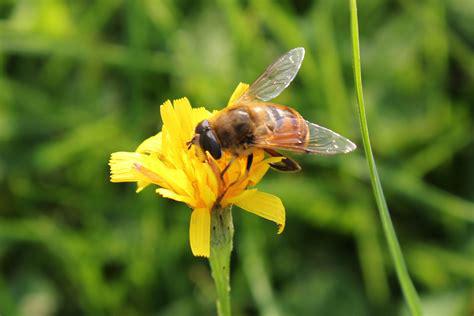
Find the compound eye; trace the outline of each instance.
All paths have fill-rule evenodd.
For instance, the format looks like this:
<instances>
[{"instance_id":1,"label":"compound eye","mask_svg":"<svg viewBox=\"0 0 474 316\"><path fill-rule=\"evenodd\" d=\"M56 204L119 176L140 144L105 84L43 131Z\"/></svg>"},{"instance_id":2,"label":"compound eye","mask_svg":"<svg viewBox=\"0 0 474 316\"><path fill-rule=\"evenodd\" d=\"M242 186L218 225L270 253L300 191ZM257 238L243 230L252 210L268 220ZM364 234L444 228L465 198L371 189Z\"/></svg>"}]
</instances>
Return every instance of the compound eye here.
<instances>
[{"instance_id":1,"label":"compound eye","mask_svg":"<svg viewBox=\"0 0 474 316\"><path fill-rule=\"evenodd\" d=\"M195 131L196 134L203 134L207 132L210 128L210 125L208 121L207 120L203 120L196 126Z\"/></svg>"},{"instance_id":2,"label":"compound eye","mask_svg":"<svg viewBox=\"0 0 474 316\"><path fill-rule=\"evenodd\" d=\"M210 130L204 134L200 136L199 140L201 148L205 151L209 152L213 158L217 160L221 158L222 154L221 146L220 145L214 133Z\"/></svg>"}]
</instances>

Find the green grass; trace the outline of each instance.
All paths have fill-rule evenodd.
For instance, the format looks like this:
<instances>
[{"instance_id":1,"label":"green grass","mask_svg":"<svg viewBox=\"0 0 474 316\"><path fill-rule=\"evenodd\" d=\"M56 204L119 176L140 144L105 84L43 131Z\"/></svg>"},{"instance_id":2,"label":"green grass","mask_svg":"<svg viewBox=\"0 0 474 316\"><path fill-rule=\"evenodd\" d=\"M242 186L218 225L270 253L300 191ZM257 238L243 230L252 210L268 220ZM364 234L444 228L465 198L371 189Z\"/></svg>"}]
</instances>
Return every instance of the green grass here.
<instances>
[{"instance_id":1,"label":"green grass","mask_svg":"<svg viewBox=\"0 0 474 316\"><path fill-rule=\"evenodd\" d=\"M354 76L358 106L359 120L365 155L368 165L372 187L382 223L383 229L390 253L396 269L398 279L403 291L404 296L412 315L418 316L422 314L419 297L408 273L403 255L393 225L375 162L371 146L365 108L362 83L361 64L360 55L357 4L357 0L350 0L351 24L351 28L353 52L353 64Z\"/></svg>"}]
</instances>

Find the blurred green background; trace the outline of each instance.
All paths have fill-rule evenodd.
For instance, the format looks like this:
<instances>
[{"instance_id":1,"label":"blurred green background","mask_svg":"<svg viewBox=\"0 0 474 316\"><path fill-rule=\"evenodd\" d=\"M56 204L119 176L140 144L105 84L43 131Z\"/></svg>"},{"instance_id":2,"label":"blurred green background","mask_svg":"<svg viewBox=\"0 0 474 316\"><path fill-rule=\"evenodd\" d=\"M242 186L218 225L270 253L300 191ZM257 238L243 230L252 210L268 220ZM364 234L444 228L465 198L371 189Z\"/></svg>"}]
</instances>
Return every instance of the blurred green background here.
<instances>
[{"instance_id":1,"label":"blurred green background","mask_svg":"<svg viewBox=\"0 0 474 316\"><path fill-rule=\"evenodd\" d=\"M348 1L270 0L227 1L117 0L89 1L31 0L0 0L0 315L215 315L213 284L206 260L192 257L188 242L189 210L183 204L159 198L151 188L137 195L133 184L110 184L107 163L111 151L133 151L142 140L160 130L159 105L166 100L187 96L193 105L221 109L239 81L250 82L276 57L297 45L306 47L306 59L294 83L276 101L298 109L306 118L344 134L360 146L355 153L340 157L297 156L303 167L302 173L287 175L270 172L259 187L282 198L287 209L286 232L277 236L274 224L234 208L236 236L232 267L232 296L234 315L407 315L383 235L371 191L358 129L352 74ZM474 311L474 2L470 0L394 1L372 0L359 2L363 75L370 131L381 178L410 273L421 296L426 315L471 315Z\"/></svg>"}]
</instances>

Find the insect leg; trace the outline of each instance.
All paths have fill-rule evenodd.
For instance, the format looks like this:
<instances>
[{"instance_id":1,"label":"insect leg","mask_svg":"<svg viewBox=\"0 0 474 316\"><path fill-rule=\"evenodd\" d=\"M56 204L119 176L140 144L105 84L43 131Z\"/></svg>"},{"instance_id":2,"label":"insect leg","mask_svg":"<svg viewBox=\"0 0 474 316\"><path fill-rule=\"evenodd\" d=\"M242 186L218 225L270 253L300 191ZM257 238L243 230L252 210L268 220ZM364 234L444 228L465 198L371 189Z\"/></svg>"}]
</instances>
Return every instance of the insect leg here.
<instances>
[{"instance_id":1,"label":"insect leg","mask_svg":"<svg viewBox=\"0 0 474 316\"><path fill-rule=\"evenodd\" d=\"M272 168L281 172L297 172L301 170L301 168L298 163L294 160L272 149L264 149L270 156L275 157L283 157L283 159L279 162L273 163L269 163Z\"/></svg>"},{"instance_id":2,"label":"insect leg","mask_svg":"<svg viewBox=\"0 0 474 316\"><path fill-rule=\"evenodd\" d=\"M253 153L250 153L247 157L246 169L246 173L248 173L250 171L253 161Z\"/></svg>"}]
</instances>

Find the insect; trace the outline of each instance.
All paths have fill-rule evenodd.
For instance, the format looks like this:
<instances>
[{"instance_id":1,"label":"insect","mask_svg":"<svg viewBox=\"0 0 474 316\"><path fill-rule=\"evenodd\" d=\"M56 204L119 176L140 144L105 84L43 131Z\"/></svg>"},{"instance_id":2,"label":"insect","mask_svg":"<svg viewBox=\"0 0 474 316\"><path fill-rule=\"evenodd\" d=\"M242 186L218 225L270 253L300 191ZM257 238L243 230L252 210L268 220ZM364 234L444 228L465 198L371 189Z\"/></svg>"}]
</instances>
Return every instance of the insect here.
<instances>
[{"instance_id":1,"label":"insect","mask_svg":"<svg viewBox=\"0 0 474 316\"><path fill-rule=\"evenodd\" d=\"M259 148L265 150L269 155L283 158L280 162L271 164L274 169L284 172L295 172L302 169L297 162L281 153L280 150L284 151L311 154L329 155L352 152L357 146L346 138L326 128L305 120L298 112L290 107L273 103L269 101L276 97L292 82L299 70L304 58L305 49L300 47L291 50L280 57L273 63L253 82L245 93L232 104L207 120L202 121L195 127L195 135L188 145L198 145L203 151L207 151L216 160L221 159L223 151L229 152L235 157L247 156L247 171L251 166L253 157L252 153L254 149Z\"/></svg>"}]
</instances>

